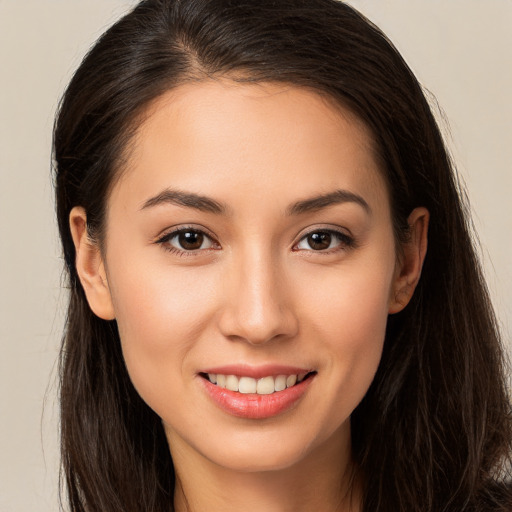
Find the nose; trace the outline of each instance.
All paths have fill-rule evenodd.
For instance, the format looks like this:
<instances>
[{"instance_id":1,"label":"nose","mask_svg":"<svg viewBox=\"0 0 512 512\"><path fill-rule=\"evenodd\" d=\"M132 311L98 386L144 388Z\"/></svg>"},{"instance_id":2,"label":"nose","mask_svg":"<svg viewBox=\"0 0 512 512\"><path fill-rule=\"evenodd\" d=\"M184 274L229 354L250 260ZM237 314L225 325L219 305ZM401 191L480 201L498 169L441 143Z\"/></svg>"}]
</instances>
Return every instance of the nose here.
<instances>
[{"instance_id":1,"label":"nose","mask_svg":"<svg viewBox=\"0 0 512 512\"><path fill-rule=\"evenodd\" d=\"M293 304L293 294L281 265L269 256L253 252L250 256L243 258L229 269L229 274L225 276L225 301L220 315L219 326L222 333L227 337L234 340L243 340L253 345L259 345L267 343L273 340L290 338L298 333L298 319Z\"/></svg>"}]
</instances>

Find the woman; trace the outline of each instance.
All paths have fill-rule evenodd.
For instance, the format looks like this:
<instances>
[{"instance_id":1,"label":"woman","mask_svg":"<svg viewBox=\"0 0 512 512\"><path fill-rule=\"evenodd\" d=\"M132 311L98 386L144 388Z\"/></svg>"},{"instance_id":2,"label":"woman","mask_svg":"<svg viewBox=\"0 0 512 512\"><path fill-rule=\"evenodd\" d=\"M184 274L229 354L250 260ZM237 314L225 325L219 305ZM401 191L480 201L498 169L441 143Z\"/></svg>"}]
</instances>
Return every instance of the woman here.
<instances>
[{"instance_id":1,"label":"woman","mask_svg":"<svg viewBox=\"0 0 512 512\"><path fill-rule=\"evenodd\" d=\"M386 37L351 7L333 0L150 0L142 3L105 33L82 63L64 95L55 130L57 211L72 293L61 360L62 439L63 461L71 510L132 511L188 510L457 511L510 510L511 498L508 484L512 431L499 338L451 167L439 131L416 79Z\"/></svg>"}]
</instances>

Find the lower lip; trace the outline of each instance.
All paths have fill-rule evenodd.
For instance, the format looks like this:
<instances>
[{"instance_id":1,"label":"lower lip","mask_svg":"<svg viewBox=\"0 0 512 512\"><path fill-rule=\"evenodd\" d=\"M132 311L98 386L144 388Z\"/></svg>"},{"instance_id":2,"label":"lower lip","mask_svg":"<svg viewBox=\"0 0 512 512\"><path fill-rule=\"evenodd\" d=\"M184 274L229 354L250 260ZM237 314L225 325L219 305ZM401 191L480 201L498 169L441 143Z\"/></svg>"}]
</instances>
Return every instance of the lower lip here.
<instances>
[{"instance_id":1,"label":"lower lip","mask_svg":"<svg viewBox=\"0 0 512 512\"><path fill-rule=\"evenodd\" d=\"M226 412L234 416L249 419L264 419L276 416L290 409L303 397L315 376L313 375L298 384L284 390L266 395L261 395L253 393L247 394L231 391L213 384L209 380L200 377L208 394L218 406Z\"/></svg>"}]
</instances>

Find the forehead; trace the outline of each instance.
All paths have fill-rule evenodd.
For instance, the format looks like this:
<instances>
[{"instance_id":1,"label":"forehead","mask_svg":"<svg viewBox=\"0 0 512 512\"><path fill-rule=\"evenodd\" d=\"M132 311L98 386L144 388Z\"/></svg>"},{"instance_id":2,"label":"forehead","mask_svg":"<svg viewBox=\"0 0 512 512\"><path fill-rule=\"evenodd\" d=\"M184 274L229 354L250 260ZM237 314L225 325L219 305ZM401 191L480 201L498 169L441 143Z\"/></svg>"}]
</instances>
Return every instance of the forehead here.
<instances>
[{"instance_id":1,"label":"forehead","mask_svg":"<svg viewBox=\"0 0 512 512\"><path fill-rule=\"evenodd\" d=\"M237 197L243 204L247 192L277 201L291 200L316 193L327 193L341 186L357 189L358 193L374 196L376 201L387 203L387 193L384 180L376 162L373 139L367 127L350 111L332 100L308 89L275 83L241 84L226 80L185 84L163 94L148 107L130 145L120 179L112 191L111 200L141 201L162 189L170 187L208 194L223 202L236 202Z\"/></svg>"}]
</instances>

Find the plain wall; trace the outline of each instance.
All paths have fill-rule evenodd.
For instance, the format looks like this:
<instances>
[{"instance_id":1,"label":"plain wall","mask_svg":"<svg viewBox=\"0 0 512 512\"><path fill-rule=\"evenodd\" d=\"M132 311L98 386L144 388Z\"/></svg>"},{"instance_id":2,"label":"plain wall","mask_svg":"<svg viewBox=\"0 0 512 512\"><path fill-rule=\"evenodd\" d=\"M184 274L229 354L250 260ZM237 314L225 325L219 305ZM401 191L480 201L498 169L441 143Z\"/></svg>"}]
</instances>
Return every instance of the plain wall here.
<instances>
[{"instance_id":1,"label":"plain wall","mask_svg":"<svg viewBox=\"0 0 512 512\"><path fill-rule=\"evenodd\" d=\"M0 347L0 512L55 512L58 508L58 433L55 370L66 296L60 282L62 262L54 217L50 168L51 129L59 97L86 50L102 31L136 2L117 0L0 0ZM512 1L501 0L351 0L353 4L381 27L396 45L426 88L436 95L451 128L451 136L448 141L459 170L467 185L476 228L480 236L485 267L492 295L506 339L510 343L512 305L512 173L509 168L512 157L512 103L509 95L512 88Z\"/></svg>"}]
</instances>

